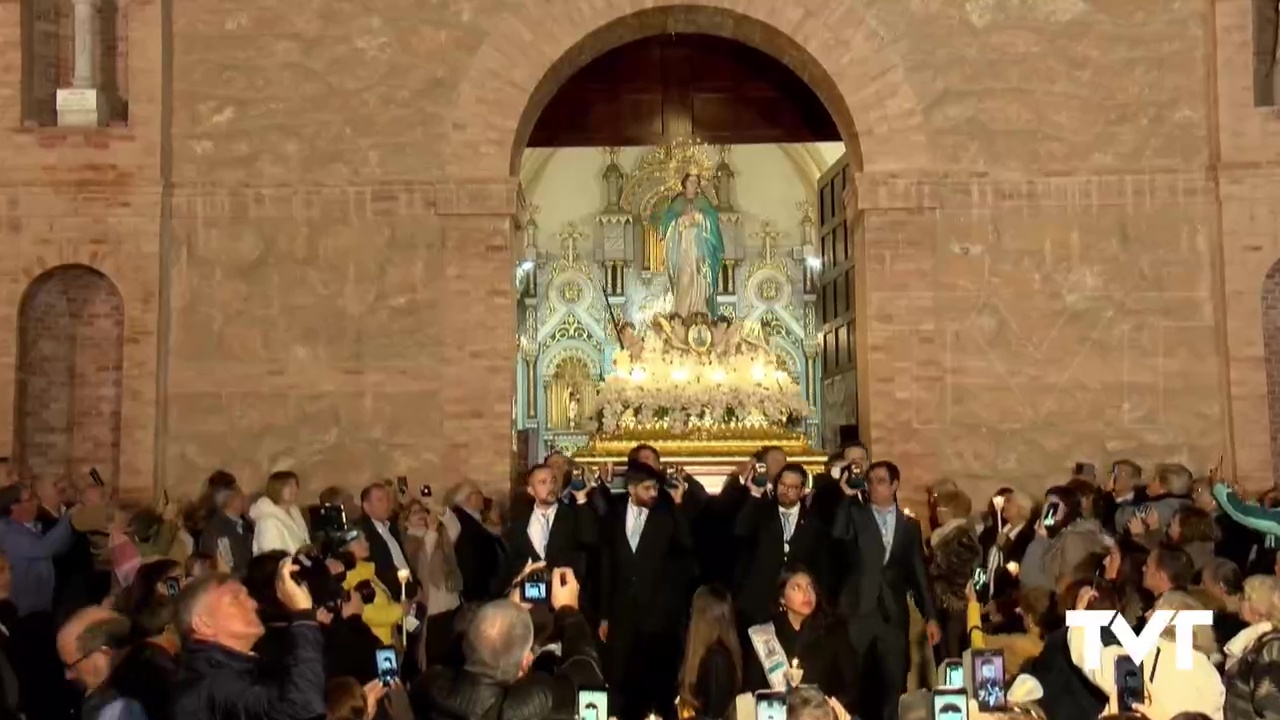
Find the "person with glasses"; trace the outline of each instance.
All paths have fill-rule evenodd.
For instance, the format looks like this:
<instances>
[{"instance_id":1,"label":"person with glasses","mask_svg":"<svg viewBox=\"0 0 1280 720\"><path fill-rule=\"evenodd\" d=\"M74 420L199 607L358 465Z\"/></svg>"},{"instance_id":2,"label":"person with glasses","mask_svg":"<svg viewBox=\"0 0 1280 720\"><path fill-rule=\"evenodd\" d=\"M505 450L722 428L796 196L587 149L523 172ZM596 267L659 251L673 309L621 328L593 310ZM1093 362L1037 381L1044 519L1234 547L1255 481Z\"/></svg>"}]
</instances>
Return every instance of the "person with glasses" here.
<instances>
[{"instance_id":1,"label":"person with glasses","mask_svg":"<svg viewBox=\"0 0 1280 720\"><path fill-rule=\"evenodd\" d=\"M84 720L148 720L140 703L119 693L111 681L113 672L128 645L131 624L125 617L111 610L92 605L73 614L58 632L56 645L67 678L84 689L86 694L80 717Z\"/></svg>"}]
</instances>

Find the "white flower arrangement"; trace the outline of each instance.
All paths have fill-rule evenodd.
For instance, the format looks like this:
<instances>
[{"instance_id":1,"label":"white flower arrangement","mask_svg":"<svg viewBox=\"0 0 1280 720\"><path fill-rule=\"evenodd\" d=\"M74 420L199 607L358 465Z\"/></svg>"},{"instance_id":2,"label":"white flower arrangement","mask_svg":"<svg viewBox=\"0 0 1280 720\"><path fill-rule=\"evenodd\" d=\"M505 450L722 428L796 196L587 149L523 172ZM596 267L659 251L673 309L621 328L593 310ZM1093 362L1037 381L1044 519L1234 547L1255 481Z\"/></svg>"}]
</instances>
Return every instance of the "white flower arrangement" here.
<instances>
[{"instance_id":1,"label":"white flower arrangement","mask_svg":"<svg viewBox=\"0 0 1280 720\"><path fill-rule=\"evenodd\" d=\"M609 435L633 427L664 426L673 436L700 429L714 430L729 427L788 428L801 420L811 412L800 388L767 351L752 347L725 357L668 349L653 332L646 336L638 361L623 349L614 355L614 373L605 378L596 395L593 409L598 418L598 429Z\"/></svg>"}]
</instances>

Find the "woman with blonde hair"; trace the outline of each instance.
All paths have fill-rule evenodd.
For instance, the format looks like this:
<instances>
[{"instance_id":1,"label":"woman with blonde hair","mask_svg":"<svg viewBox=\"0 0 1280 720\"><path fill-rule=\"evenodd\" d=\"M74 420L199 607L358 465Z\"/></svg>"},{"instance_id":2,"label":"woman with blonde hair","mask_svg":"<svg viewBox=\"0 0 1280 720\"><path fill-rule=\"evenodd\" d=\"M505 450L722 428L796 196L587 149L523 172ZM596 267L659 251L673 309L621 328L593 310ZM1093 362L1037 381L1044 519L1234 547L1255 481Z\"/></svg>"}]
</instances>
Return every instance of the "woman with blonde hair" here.
<instances>
[{"instance_id":1,"label":"woman with blonde hair","mask_svg":"<svg viewBox=\"0 0 1280 720\"><path fill-rule=\"evenodd\" d=\"M702 586L693 595L691 616L679 678L677 705L680 718L724 719L732 708L743 683L742 658L731 597L724 589L714 586Z\"/></svg>"},{"instance_id":2,"label":"woman with blonde hair","mask_svg":"<svg viewBox=\"0 0 1280 720\"><path fill-rule=\"evenodd\" d=\"M297 497L300 484L298 476L290 471L275 471L268 477L264 494L250 507L249 514L255 525L252 546L254 556L271 551L283 551L291 555L310 542L307 526L297 505Z\"/></svg>"},{"instance_id":3,"label":"woman with blonde hair","mask_svg":"<svg viewBox=\"0 0 1280 720\"><path fill-rule=\"evenodd\" d=\"M1226 695L1225 709L1228 720L1260 720L1280 717L1280 577L1258 575L1245 579L1239 615L1250 625L1225 645L1226 658L1225 675Z\"/></svg>"},{"instance_id":4,"label":"woman with blonde hair","mask_svg":"<svg viewBox=\"0 0 1280 720\"><path fill-rule=\"evenodd\" d=\"M461 530L457 517L449 510L437 510L418 500L413 500L406 505L402 514L402 534L405 552L421 583L421 594L419 598L426 610L426 620L420 633L418 656L419 667L426 668L442 657L449 647L453 637L454 618L461 603L462 577L454 550L454 544Z\"/></svg>"}]
</instances>

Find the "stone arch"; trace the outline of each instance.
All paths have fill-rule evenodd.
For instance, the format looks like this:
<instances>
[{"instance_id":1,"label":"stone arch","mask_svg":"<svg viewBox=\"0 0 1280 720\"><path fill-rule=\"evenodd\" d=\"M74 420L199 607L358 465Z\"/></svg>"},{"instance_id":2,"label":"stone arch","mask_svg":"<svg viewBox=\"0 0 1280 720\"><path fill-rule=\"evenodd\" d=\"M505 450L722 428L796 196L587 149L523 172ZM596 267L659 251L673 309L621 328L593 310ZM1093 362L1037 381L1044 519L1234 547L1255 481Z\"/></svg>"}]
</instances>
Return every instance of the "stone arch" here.
<instances>
[{"instance_id":1,"label":"stone arch","mask_svg":"<svg viewBox=\"0 0 1280 720\"><path fill-rule=\"evenodd\" d=\"M822 100L839 128L854 168L927 165L928 152L921 105L906 81L906 73L891 44L869 21L859 2L832 3L822 0L796 0L790 3L762 0L735 2L733 11L724 7L725 0L686 0L682 5L663 0L626 0L585 4L572 0L552 0L515 5L493 18L488 35L463 78L451 117L446 172L451 178L518 177L521 155L536 119L561 84L592 59L613 48L644 37L673 32L702 33L737 40L767 52L791 68ZM863 146L873 154L864 163Z\"/></svg>"},{"instance_id":2,"label":"stone arch","mask_svg":"<svg viewBox=\"0 0 1280 720\"><path fill-rule=\"evenodd\" d=\"M116 285L102 272L84 264L57 265L34 278L24 292L18 310L18 347L15 378L14 467L22 480L63 479L80 484L87 482L89 469L96 467L110 486L116 487L120 466L123 394L124 301Z\"/></svg>"}]
</instances>

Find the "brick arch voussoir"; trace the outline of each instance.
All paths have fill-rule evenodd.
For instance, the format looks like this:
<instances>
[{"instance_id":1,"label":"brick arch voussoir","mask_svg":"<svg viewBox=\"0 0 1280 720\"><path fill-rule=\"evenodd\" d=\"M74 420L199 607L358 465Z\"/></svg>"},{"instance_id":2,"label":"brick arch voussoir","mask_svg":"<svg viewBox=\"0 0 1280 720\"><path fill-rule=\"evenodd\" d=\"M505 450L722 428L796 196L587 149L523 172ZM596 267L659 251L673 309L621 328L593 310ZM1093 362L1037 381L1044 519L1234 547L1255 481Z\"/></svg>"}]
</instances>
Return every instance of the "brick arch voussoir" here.
<instances>
[{"instance_id":1,"label":"brick arch voussoir","mask_svg":"<svg viewBox=\"0 0 1280 720\"><path fill-rule=\"evenodd\" d=\"M898 47L868 22L861 0L794 0L786 4L771 0L656 0L612 0L608 3L582 3L577 0L546 0L538 3L515 4L496 17L489 34L465 73L452 112L446 171L451 178L491 178L517 175L519 158L537 116L563 82L600 54L633 40L670 32L711 34L744 42L779 59L810 85L834 118L856 166L925 164L929 155L921 105L907 82ZM867 144L867 138L894 137L883 149ZM890 161L864 159L863 151L874 157L892 153Z\"/></svg>"}]
</instances>

